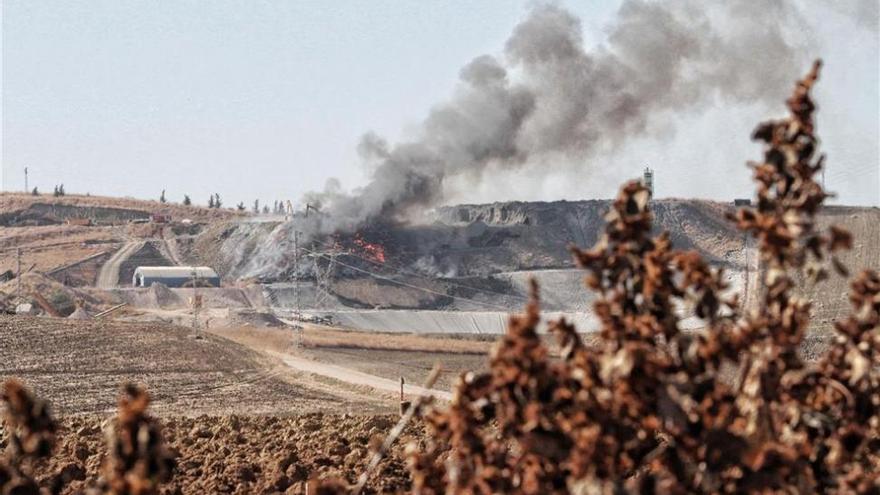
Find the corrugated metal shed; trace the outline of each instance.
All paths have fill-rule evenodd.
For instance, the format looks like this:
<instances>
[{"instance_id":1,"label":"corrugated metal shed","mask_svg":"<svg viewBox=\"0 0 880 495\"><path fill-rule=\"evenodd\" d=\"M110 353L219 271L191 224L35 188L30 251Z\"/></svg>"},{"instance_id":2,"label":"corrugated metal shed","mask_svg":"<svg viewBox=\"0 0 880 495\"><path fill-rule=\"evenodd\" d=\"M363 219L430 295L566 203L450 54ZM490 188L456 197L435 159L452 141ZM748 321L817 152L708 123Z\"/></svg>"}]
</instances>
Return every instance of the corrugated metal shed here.
<instances>
[{"instance_id":1,"label":"corrugated metal shed","mask_svg":"<svg viewBox=\"0 0 880 495\"><path fill-rule=\"evenodd\" d=\"M204 266L192 267L194 266L161 266L153 267L147 266L137 267L136 272L146 276L188 277L192 277L194 271L196 276L200 278L217 277L217 273L212 268Z\"/></svg>"},{"instance_id":2,"label":"corrugated metal shed","mask_svg":"<svg viewBox=\"0 0 880 495\"><path fill-rule=\"evenodd\" d=\"M132 282L134 286L146 287L155 282L161 283L169 287L180 287L191 283L194 277L198 279L200 283L205 283L219 287L220 283L220 279L216 272L210 267L202 266L195 267L189 266L153 267L147 266L137 267L134 273Z\"/></svg>"}]
</instances>

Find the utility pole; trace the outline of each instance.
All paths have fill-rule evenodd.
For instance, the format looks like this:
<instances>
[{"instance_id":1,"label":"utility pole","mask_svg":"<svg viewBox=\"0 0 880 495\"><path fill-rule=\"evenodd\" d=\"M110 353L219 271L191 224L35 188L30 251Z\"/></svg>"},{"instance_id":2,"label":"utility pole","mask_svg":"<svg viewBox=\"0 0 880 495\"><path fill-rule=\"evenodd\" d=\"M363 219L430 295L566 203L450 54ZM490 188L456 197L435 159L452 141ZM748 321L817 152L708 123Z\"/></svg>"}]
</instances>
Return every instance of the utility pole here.
<instances>
[{"instance_id":1,"label":"utility pole","mask_svg":"<svg viewBox=\"0 0 880 495\"><path fill-rule=\"evenodd\" d=\"M294 261L293 272L294 284L293 288L294 294L294 309L296 318L300 317L299 283L299 276L298 272L299 258L298 231L294 230Z\"/></svg>"},{"instance_id":2,"label":"utility pole","mask_svg":"<svg viewBox=\"0 0 880 495\"><path fill-rule=\"evenodd\" d=\"M28 168L26 167L24 167L24 173L25 185L24 192L27 193L31 191L29 191L28 178Z\"/></svg>"},{"instance_id":3,"label":"utility pole","mask_svg":"<svg viewBox=\"0 0 880 495\"><path fill-rule=\"evenodd\" d=\"M192 326L194 334L196 338L200 337L199 313L202 303L201 297L198 293L198 275L196 267L193 267L191 274L191 282L193 289L192 299L193 315L193 319Z\"/></svg>"},{"instance_id":4,"label":"utility pole","mask_svg":"<svg viewBox=\"0 0 880 495\"><path fill-rule=\"evenodd\" d=\"M21 269L21 248L16 248L17 264L17 281L16 298L19 303L21 302L21 289L22 285L21 276L22 276Z\"/></svg>"},{"instance_id":5,"label":"utility pole","mask_svg":"<svg viewBox=\"0 0 880 495\"><path fill-rule=\"evenodd\" d=\"M302 347L302 334L303 330L301 325L302 319L302 315L300 302L299 285L300 280L298 268L299 264L299 232L294 228L294 286L293 288L295 319L298 322L299 328L294 328L295 336L295 345L298 349Z\"/></svg>"},{"instance_id":6,"label":"utility pole","mask_svg":"<svg viewBox=\"0 0 880 495\"><path fill-rule=\"evenodd\" d=\"M342 253L334 246L329 249L318 253L310 253L313 259L316 285L314 303L315 307L319 308L331 297L330 288L332 280L332 276L337 256ZM322 269L320 263L320 258L324 258L327 262L326 268Z\"/></svg>"}]
</instances>

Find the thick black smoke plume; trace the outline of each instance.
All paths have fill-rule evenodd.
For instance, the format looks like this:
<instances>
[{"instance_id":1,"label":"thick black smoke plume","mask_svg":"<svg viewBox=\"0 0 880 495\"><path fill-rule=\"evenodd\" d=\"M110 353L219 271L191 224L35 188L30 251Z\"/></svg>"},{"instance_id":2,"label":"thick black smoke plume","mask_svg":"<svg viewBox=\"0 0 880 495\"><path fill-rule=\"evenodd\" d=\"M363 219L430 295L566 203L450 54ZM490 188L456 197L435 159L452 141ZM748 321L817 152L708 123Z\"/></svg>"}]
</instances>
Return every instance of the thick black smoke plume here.
<instances>
[{"instance_id":1,"label":"thick black smoke plume","mask_svg":"<svg viewBox=\"0 0 880 495\"><path fill-rule=\"evenodd\" d=\"M783 1L754 2L743 0L712 2L689 0L658 2L628 0L622 5L610 29L606 44L587 51L584 46L580 21L568 11L556 5L535 6L511 34L501 56L479 55L460 71L460 83L449 101L434 108L420 127L417 139L392 145L374 134L365 135L359 149L373 171L369 184L351 194L341 192L337 184L307 196L308 202L321 205L328 215L321 230L350 230L377 216L396 218L439 203L450 192L443 187L449 177L465 175L479 181L487 167L516 168L538 158L579 159L586 163L591 154L620 146L627 138L644 133L652 119L697 106L715 97L748 102L779 99L790 85L789 76L805 65L797 47L788 41L801 19L794 7Z\"/></svg>"}]
</instances>

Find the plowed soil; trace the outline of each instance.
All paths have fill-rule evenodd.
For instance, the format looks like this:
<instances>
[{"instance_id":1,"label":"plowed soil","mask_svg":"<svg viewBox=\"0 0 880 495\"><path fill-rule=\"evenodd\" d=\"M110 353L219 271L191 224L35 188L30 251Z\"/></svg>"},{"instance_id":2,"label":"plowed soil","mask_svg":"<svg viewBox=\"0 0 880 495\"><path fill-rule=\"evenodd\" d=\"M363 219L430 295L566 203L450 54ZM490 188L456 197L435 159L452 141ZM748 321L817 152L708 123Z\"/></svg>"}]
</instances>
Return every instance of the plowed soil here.
<instances>
[{"instance_id":1,"label":"plowed soil","mask_svg":"<svg viewBox=\"0 0 880 495\"><path fill-rule=\"evenodd\" d=\"M382 415L369 417L365 416L310 414L294 417L242 417L238 416L185 418L176 417L163 420L163 431L167 442L179 454L174 478L164 486L164 493L206 494L217 493L281 493L304 494L309 479L338 478L349 484L354 483L370 461L369 445L379 441L397 421L396 416ZM97 482L106 453L102 420L94 417L63 419L54 457L35 466L36 477L44 482L65 472L74 478L61 493L78 493ZM391 493L406 490L409 486L409 478L404 459L404 449L409 442L418 441L423 435L418 429L410 428L400 437L392 450L371 477L365 493Z\"/></svg>"},{"instance_id":2,"label":"plowed soil","mask_svg":"<svg viewBox=\"0 0 880 495\"><path fill-rule=\"evenodd\" d=\"M294 372L277 361L257 351L223 338L207 334L195 338L191 329L160 323L136 323L66 320L40 317L0 316L0 380L17 376L40 396L50 399L55 412L64 415L110 412L114 410L120 383L135 382L147 387L154 399L153 410L168 415L232 414L299 414L318 411L351 412L390 412L392 405L366 392L347 391L342 387L329 385Z\"/></svg>"}]
</instances>

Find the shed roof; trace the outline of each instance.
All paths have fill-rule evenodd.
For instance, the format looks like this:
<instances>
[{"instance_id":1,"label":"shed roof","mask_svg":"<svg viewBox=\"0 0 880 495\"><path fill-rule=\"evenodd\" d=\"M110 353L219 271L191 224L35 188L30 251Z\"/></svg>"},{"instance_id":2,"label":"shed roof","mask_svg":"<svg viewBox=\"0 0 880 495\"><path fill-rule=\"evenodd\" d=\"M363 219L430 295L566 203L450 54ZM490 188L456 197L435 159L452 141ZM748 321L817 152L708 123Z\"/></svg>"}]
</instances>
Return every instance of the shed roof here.
<instances>
[{"instance_id":1,"label":"shed roof","mask_svg":"<svg viewBox=\"0 0 880 495\"><path fill-rule=\"evenodd\" d=\"M172 266L168 267L142 266L135 269L135 274L147 277L172 277L177 278L192 277L194 272L197 277L204 278L211 278L218 277L217 273L210 267L202 266Z\"/></svg>"}]
</instances>

